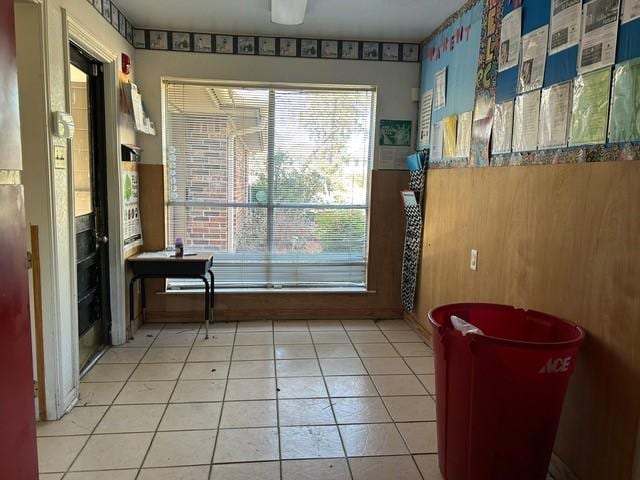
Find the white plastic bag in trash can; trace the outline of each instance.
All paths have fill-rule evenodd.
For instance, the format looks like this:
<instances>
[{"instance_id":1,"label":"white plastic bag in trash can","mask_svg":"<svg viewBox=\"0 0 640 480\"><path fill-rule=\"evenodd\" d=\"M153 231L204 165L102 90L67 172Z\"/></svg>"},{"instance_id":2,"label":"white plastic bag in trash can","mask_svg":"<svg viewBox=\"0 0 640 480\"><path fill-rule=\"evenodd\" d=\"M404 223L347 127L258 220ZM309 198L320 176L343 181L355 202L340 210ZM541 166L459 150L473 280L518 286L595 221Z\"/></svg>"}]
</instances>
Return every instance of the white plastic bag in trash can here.
<instances>
[{"instance_id":1,"label":"white plastic bag in trash can","mask_svg":"<svg viewBox=\"0 0 640 480\"><path fill-rule=\"evenodd\" d=\"M456 316L450 316L451 322L455 329L459 331L464 337L468 334L472 333L480 335L484 335L483 334L482 330L475 326Z\"/></svg>"}]
</instances>

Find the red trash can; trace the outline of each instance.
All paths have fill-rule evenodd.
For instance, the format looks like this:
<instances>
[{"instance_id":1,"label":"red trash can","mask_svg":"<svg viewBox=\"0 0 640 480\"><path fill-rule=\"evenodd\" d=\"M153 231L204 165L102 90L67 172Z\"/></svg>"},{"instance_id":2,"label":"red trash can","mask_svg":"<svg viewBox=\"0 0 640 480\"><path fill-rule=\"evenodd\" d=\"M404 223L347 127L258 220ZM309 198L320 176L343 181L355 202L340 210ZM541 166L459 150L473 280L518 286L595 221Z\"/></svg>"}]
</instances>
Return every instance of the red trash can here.
<instances>
[{"instance_id":1,"label":"red trash can","mask_svg":"<svg viewBox=\"0 0 640 480\"><path fill-rule=\"evenodd\" d=\"M441 306L428 313L432 327L435 368L439 467L445 480L545 480L549 465L563 403L570 377L574 370L577 352L584 338L584 331L577 326L547 314L502 305L465 303ZM477 333L462 333L450 322L453 315L482 330Z\"/></svg>"}]
</instances>

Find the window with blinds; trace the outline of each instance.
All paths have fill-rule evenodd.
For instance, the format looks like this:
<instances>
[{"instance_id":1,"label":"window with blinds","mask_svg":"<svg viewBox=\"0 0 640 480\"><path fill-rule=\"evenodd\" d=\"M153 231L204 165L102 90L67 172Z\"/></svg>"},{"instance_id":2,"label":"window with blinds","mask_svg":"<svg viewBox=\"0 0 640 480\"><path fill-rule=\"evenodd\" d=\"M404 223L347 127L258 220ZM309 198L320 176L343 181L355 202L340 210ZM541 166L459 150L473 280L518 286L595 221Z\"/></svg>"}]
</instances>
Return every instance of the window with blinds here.
<instances>
[{"instance_id":1,"label":"window with blinds","mask_svg":"<svg viewBox=\"0 0 640 480\"><path fill-rule=\"evenodd\" d=\"M376 95L374 88L272 87L194 83L167 81L164 86L165 98L164 127L168 193L168 212L167 245L172 245L177 237L183 238L186 250L214 252L216 287L362 287L366 278L372 134ZM169 283L171 288L190 288L199 284L175 280Z\"/></svg>"}]
</instances>

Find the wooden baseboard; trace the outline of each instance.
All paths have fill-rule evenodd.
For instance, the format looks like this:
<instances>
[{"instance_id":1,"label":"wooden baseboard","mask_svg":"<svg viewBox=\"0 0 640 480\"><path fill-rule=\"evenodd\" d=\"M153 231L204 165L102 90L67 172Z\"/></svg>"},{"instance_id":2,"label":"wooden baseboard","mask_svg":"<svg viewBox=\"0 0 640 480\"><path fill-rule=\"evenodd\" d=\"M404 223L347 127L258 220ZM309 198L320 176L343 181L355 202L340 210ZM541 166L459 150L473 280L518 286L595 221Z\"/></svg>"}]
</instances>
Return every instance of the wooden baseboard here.
<instances>
[{"instance_id":1,"label":"wooden baseboard","mask_svg":"<svg viewBox=\"0 0 640 480\"><path fill-rule=\"evenodd\" d=\"M432 335L430 329L421 324L417 319L413 312L405 312L404 317L405 321L410 324L429 346L432 346Z\"/></svg>"}]
</instances>

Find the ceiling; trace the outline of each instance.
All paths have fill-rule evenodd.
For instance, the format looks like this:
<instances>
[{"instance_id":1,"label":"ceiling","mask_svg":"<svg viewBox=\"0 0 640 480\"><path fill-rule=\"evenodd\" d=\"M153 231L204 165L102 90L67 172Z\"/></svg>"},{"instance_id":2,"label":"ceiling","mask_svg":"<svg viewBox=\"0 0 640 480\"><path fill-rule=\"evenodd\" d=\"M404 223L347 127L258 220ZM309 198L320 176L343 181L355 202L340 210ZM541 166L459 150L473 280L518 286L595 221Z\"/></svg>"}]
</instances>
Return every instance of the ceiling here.
<instances>
[{"instance_id":1,"label":"ceiling","mask_svg":"<svg viewBox=\"0 0 640 480\"><path fill-rule=\"evenodd\" d=\"M273 24L270 20L270 0L115 0L116 4L136 27L218 33L285 36L319 38L411 42L420 42L463 4L466 0L308 0L304 25L288 26Z\"/></svg>"}]
</instances>

